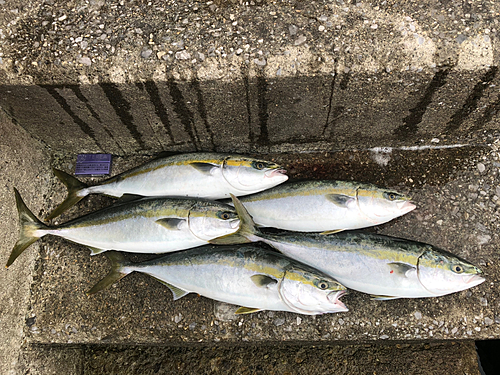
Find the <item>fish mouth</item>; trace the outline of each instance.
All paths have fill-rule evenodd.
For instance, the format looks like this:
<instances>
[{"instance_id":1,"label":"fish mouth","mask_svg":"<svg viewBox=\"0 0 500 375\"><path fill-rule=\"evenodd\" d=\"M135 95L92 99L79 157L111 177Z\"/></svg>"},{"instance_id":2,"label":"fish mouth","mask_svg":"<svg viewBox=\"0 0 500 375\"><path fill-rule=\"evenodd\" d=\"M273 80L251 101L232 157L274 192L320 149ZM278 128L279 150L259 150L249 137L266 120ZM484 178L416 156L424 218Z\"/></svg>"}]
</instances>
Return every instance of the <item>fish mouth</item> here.
<instances>
[{"instance_id":1,"label":"fish mouth","mask_svg":"<svg viewBox=\"0 0 500 375\"><path fill-rule=\"evenodd\" d=\"M416 207L417 206L413 203L409 201L402 201L404 202L399 202L396 204L398 209L403 212L406 213L407 213L415 209Z\"/></svg>"},{"instance_id":2,"label":"fish mouth","mask_svg":"<svg viewBox=\"0 0 500 375\"><path fill-rule=\"evenodd\" d=\"M343 290L336 292L332 292L327 295L328 300L333 304L336 306L335 311L336 312L346 312L350 310L345 306L345 304L344 303L340 301L340 298L347 294L347 290Z\"/></svg>"},{"instance_id":3,"label":"fish mouth","mask_svg":"<svg viewBox=\"0 0 500 375\"><path fill-rule=\"evenodd\" d=\"M265 171L264 177L267 178L281 177L282 178L284 177L286 181L288 178L287 174L286 176L287 171L284 169L274 169L266 172Z\"/></svg>"},{"instance_id":4,"label":"fish mouth","mask_svg":"<svg viewBox=\"0 0 500 375\"><path fill-rule=\"evenodd\" d=\"M478 275L472 275L470 276L464 276L463 279L465 283L466 284L470 287L478 285L485 281L485 278L482 277Z\"/></svg>"}]
</instances>

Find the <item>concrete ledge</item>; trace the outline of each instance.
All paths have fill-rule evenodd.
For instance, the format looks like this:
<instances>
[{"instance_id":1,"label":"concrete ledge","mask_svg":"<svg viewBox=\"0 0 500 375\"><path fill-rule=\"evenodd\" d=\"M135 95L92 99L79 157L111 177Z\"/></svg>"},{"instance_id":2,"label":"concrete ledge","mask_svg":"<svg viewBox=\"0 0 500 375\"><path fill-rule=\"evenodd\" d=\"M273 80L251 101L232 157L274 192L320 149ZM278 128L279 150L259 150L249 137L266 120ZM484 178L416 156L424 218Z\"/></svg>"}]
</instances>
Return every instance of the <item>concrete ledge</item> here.
<instances>
[{"instance_id":1,"label":"concrete ledge","mask_svg":"<svg viewBox=\"0 0 500 375\"><path fill-rule=\"evenodd\" d=\"M233 348L221 347L208 347L197 345L186 347L141 346L137 347L124 346L88 345L78 347L33 345L23 352L24 366L21 371L36 375L61 374L73 375L114 374L167 374L171 373L182 374L221 373L268 374L305 373L315 375L330 373L340 374L381 373L391 375L406 373L416 374L445 373L452 375L479 375L474 343L470 341L423 344L413 344L343 346L325 345L316 346L304 345L286 345L279 347L261 345L257 346L247 345Z\"/></svg>"}]
</instances>

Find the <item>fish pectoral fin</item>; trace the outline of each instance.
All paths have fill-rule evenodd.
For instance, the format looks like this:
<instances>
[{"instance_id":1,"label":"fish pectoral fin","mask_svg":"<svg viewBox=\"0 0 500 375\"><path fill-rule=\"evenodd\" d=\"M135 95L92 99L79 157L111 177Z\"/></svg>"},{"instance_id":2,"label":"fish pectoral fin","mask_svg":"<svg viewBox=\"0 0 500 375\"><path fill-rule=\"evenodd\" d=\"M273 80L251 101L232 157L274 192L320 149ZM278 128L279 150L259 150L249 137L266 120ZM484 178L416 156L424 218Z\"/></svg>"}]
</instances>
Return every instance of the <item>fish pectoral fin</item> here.
<instances>
[{"instance_id":1,"label":"fish pectoral fin","mask_svg":"<svg viewBox=\"0 0 500 375\"><path fill-rule=\"evenodd\" d=\"M269 285L273 285L278 283L279 282L275 279L265 275L259 274L251 276L251 279L256 286L261 287L268 287Z\"/></svg>"},{"instance_id":2,"label":"fish pectoral fin","mask_svg":"<svg viewBox=\"0 0 500 375\"><path fill-rule=\"evenodd\" d=\"M156 280L169 288L173 294L173 297L174 301L177 300L190 293L191 292L182 289L157 278L155 278Z\"/></svg>"},{"instance_id":3,"label":"fish pectoral fin","mask_svg":"<svg viewBox=\"0 0 500 375\"><path fill-rule=\"evenodd\" d=\"M325 196L327 200L342 208L348 208L351 203L355 202L355 198L347 195L341 194L326 194Z\"/></svg>"},{"instance_id":4,"label":"fish pectoral fin","mask_svg":"<svg viewBox=\"0 0 500 375\"><path fill-rule=\"evenodd\" d=\"M186 222L186 219L174 218L162 218L164 219L159 219L155 222L170 230L180 230L180 225Z\"/></svg>"},{"instance_id":5,"label":"fish pectoral fin","mask_svg":"<svg viewBox=\"0 0 500 375\"><path fill-rule=\"evenodd\" d=\"M408 277L408 278L412 276L412 274L416 273L416 267L412 265L406 263L396 262L392 262L387 264L391 268L390 274L394 273L397 275L401 276Z\"/></svg>"},{"instance_id":6,"label":"fish pectoral fin","mask_svg":"<svg viewBox=\"0 0 500 375\"><path fill-rule=\"evenodd\" d=\"M214 168L218 168L221 167L217 164L208 163L202 162L194 162L189 164L196 169L202 173L209 175L212 175L212 171Z\"/></svg>"},{"instance_id":7,"label":"fish pectoral fin","mask_svg":"<svg viewBox=\"0 0 500 375\"><path fill-rule=\"evenodd\" d=\"M107 249L103 249L94 247L87 246L91 251L91 256L99 254L103 252L107 251Z\"/></svg>"},{"instance_id":8,"label":"fish pectoral fin","mask_svg":"<svg viewBox=\"0 0 500 375\"><path fill-rule=\"evenodd\" d=\"M343 229L339 229L337 230L333 230L321 232L320 235L327 235L334 234L345 230Z\"/></svg>"},{"instance_id":9,"label":"fish pectoral fin","mask_svg":"<svg viewBox=\"0 0 500 375\"><path fill-rule=\"evenodd\" d=\"M256 308L239 307L235 312L236 315L244 314L248 314L256 312L262 311L262 309Z\"/></svg>"},{"instance_id":10,"label":"fish pectoral fin","mask_svg":"<svg viewBox=\"0 0 500 375\"><path fill-rule=\"evenodd\" d=\"M371 297L372 300L381 301L397 299L402 298L400 297L394 296L376 295L371 295L372 299Z\"/></svg>"}]
</instances>

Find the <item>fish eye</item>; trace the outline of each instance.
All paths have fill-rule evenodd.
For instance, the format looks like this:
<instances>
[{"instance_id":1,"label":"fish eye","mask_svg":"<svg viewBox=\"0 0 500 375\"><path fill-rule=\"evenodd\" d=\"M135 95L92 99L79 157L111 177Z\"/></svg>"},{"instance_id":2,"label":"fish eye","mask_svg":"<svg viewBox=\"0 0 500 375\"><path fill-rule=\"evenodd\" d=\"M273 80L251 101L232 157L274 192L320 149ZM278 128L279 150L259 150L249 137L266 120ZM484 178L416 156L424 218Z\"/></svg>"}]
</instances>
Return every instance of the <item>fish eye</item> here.
<instances>
[{"instance_id":1,"label":"fish eye","mask_svg":"<svg viewBox=\"0 0 500 375\"><path fill-rule=\"evenodd\" d=\"M254 165L256 169L260 170L264 169L265 166L264 163L260 162L256 162Z\"/></svg>"},{"instance_id":2,"label":"fish eye","mask_svg":"<svg viewBox=\"0 0 500 375\"><path fill-rule=\"evenodd\" d=\"M388 196L389 200L390 200L392 201L396 199L396 194L392 193L389 193Z\"/></svg>"},{"instance_id":3,"label":"fish eye","mask_svg":"<svg viewBox=\"0 0 500 375\"><path fill-rule=\"evenodd\" d=\"M453 272L458 273L462 273L464 271L463 267L462 267L459 265L453 265L452 268Z\"/></svg>"},{"instance_id":4,"label":"fish eye","mask_svg":"<svg viewBox=\"0 0 500 375\"><path fill-rule=\"evenodd\" d=\"M223 220L227 220L231 218L231 213L225 212L220 212L218 216L219 216L219 218Z\"/></svg>"},{"instance_id":5,"label":"fish eye","mask_svg":"<svg viewBox=\"0 0 500 375\"><path fill-rule=\"evenodd\" d=\"M323 290L327 289L329 285L327 281L322 280L318 282L318 287Z\"/></svg>"}]
</instances>

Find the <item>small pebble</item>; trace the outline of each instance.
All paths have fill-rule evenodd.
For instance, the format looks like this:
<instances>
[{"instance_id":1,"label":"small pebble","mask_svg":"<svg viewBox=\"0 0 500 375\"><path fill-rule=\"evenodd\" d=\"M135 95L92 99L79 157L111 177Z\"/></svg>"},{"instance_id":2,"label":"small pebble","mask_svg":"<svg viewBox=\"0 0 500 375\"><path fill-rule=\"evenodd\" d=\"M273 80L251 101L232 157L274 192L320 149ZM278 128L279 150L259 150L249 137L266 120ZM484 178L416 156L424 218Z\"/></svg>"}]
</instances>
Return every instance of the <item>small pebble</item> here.
<instances>
[{"instance_id":1,"label":"small pebble","mask_svg":"<svg viewBox=\"0 0 500 375\"><path fill-rule=\"evenodd\" d=\"M141 57L145 59L149 58L151 55L153 51L150 49L148 49L141 52Z\"/></svg>"},{"instance_id":2,"label":"small pebble","mask_svg":"<svg viewBox=\"0 0 500 375\"><path fill-rule=\"evenodd\" d=\"M418 319L418 320L422 318L422 316L421 312L417 311L414 313L415 318Z\"/></svg>"},{"instance_id":3,"label":"small pebble","mask_svg":"<svg viewBox=\"0 0 500 375\"><path fill-rule=\"evenodd\" d=\"M86 57L83 57L79 59L79 62L84 65L88 66L92 66L91 65L92 62L91 62L90 58Z\"/></svg>"},{"instance_id":4,"label":"small pebble","mask_svg":"<svg viewBox=\"0 0 500 375\"><path fill-rule=\"evenodd\" d=\"M486 169L484 164L483 163L479 163L478 162L477 167L480 173L483 173L485 170Z\"/></svg>"},{"instance_id":5,"label":"small pebble","mask_svg":"<svg viewBox=\"0 0 500 375\"><path fill-rule=\"evenodd\" d=\"M305 42L307 38L303 35L300 36L295 40L294 45L297 46L301 45L301 44L305 43Z\"/></svg>"},{"instance_id":6,"label":"small pebble","mask_svg":"<svg viewBox=\"0 0 500 375\"><path fill-rule=\"evenodd\" d=\"M191 56L187 51L183 50L175 53L175 55L176 59L181 60L188 60L192 57Z\"/></svg>"},{"instance_id":7,"label":"small pebble","mask_svg":"<svg viewBox=\"0 0 500 375\"><path fill-rule=\"evenodd\" d=\"M289 28L289 30L290 36L294 36L296 35L298 31L298 27L294 25L290 25Z\"/></svg>"}]
</instances>

